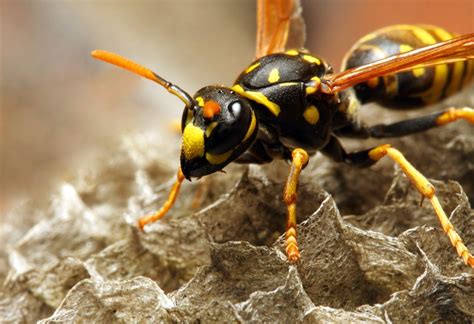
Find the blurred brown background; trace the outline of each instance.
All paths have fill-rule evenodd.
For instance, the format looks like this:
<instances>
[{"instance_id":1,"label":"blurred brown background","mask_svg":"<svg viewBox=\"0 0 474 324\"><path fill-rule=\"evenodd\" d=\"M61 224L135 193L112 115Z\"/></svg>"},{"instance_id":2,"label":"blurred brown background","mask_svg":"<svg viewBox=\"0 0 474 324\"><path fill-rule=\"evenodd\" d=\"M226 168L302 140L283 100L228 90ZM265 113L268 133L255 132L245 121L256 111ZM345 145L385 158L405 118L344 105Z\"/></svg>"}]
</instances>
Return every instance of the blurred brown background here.
<instances>
[{"instance_id":1,"label":"blurred brown background","mask_svg":"<svg viewBox=\"0 0 474 324\"><path fill-rule=\"evenodd\" d=\"M91 59L88 53L93 49L100 48L118 52L154 70L192 93L206 84L221 83L229 85L253 57L255 34L255 4L253 0L148 1L144 0L100 1L43 1L1 0L0 6L0 212L12 206L19 197L40 198L51 190L57 182L66 180L99 156L104 159L108 150L118 146L122 137L127 134L141 132L158 132L179 148L179 137L168 128L170 121L179 119L182 103L152 83L108 65ZM460 0L391 1L385 0L304 0L303 5L307 28L307 46L311 51L328 59L337 69L344 54L358 37L383 26L398 23L416 23L435 24L459 33L474 32L474 0Z\"/></svg>"}]
</instances>

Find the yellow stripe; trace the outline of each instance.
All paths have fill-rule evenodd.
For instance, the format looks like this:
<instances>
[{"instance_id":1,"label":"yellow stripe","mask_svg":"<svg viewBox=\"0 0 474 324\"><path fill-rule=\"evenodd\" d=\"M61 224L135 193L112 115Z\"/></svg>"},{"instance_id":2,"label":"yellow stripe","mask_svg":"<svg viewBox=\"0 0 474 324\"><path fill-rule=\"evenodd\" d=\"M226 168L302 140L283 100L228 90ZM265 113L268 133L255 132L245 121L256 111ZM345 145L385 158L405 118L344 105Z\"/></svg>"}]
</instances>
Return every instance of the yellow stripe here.
<instances>
[{"instance_id":1,"label":"yellow stripe","mask_svg":"<svg viewBox=\"0 0 474 324\"><path fill-rule=\"evenodd\" d=\"M474 61L470 60L468 61L467 62L466 67L467 71L465 77L463 81L463 86L469 83L472 79L474 75Z\"/></svg>"},{"instance_id":2,"label":"yellow stripe","mask_svg":"<svg viewBox=\"0 0 474 324\"><path fill-rule=\"evenodd\" d=\"M436 102L440 99L443 94L443 89L446 83L448 74L449 73L448 66L444 64L434 66L434 76L432 86L426 91L418 95L423 99L424 102L428 104ZM423 44L428 45L434 44L437 42L434 36L430 34L427 30L419 26L401 25L400 26L401 29L407 29L412 31L413 33ZM443 34L443 38L447 35Z\"/></svg>"},{"instance_id":3,"label":"yellow stripe","mask_svg":"<svg viewBox=\"0 0 474 324\"><path fill-rule=\"evenodd\" d=\"M252 110L251 122L246 134L243 140L243 142L247 141L251 136L253 134L256 127L256 119L254 111Z\"/></svg>"},{"instance_id":4,"label":"yellow stripe","mask_svg":"<svg viewBox=\"0 0 474 324\"><path fill-rule=\"evenodd\" d=\"M258 62L248 67L245 71L246 74L250 73L252 71L260 65L260 62Z\"/></svg>"},{"instance_id":5,"label":"yellow stripe","mask_svg":"<svg viewBox=\"0 0 474 324\"><path fill-rule=\"evenodd\" d=\"M414 49L411 45L407 44L401 44L400 47L400 53L403 53L408 52ZM425 74L425 68L415 68L417 69L413 69L412 72L415 77L419 77Z\"/></svg>"},{"instance_id":6,"label":"yellow stripe","mask_svg":"<svg viewBox=\"0 0 474 324\"><path fill-rule=\"evenodd\" d=\"M462 77L464 69L464 62L460 61L451 64L455 65L453 67L452 75L449 86L448 87L445 94L446 96L450 96L451 95L461 88Z\"/></svg>"},{"instance_id":7,"label":"yellow stripe","mask_svg":"<svg viewBox=\"0 0 474 324\"><path fill-rule=\"evenodd\" d=\"M232 89L241 95L263 105L271 111L275 116L279 115L281 110L278 104L271 102L263 93L252 91L246 91L239 85L233 85Z\"/></svg>"},{"instance_id":8,"label":"yellow stripe","mask_svg":"<svg viewBox=\"0 0 474 324\"><path fill-rule=\"evenodd\" d=\"M205 133L206 137L209 138L211 134L214 129L218 124L218 122L213 122L207 126Z\"/></svg>"},{"instance_id":9,"label":"yellow stripe","mask_svg":"<svg viewBox=\"0 0 474 324\"><path fill-rule=\"evenodd\" d=\"M398 81L397 74L388 74L390 75L385 75L383 76L385 87L385 93L389 96L393 96L397 94L398 90ZM388 56L383 50L383 49L376 45L364 44L360 46L360 50L364 51L371 51L377 55L377 60L384 58ZM371 86L376 84L376 82L374 81L370 81Z\"/></svg>"},{"instance_id":10,"label":"yellow stripe","mask_svg":"<svg viewBox=\"0 0 474 324\"><path fill-rule=\"evenodd\" d=\"M453 38L453 35L447 31L441 28L437 27L433 27L433 30L436 35L443 41L449 40L449 39Z\"/></svg>"},{"instance_id":11,"label":"yellow stripe","mask_svg":"<svg viewBox=\"0 0 474 324\"><path fill-rule=\"evenodd\" d=\"M212 164L215 165L221 164L225 162L231 155L233 153L233 149L230 150L222 154L216 154L206 153L206 160Z\"/></svg>"}]
</instances>

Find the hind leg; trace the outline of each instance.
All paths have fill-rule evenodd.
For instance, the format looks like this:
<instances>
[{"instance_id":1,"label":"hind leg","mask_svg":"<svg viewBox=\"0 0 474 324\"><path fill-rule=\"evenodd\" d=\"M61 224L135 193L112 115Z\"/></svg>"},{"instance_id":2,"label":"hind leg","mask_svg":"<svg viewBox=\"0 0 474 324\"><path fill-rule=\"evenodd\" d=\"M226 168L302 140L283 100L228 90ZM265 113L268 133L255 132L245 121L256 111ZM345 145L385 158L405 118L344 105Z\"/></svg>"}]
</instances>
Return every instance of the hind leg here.
<instances>
[{"instance_id":1,"label":"hind leg","mask_svg":"<svg viewBox=\"0 0 474 324\"><path fill-rule=\"evenodd\" d=\"M425 198L429 199L439 220L444 231L448 236L458 255L462 257L466 265L469 265L474 268L474 258L467 248L449 220L440 204L435 192L434 186L414 167L408 162L401 152L387 144L377 146L370 149L353 153L346 153L343 147L335 137L332 137L330 141L326 147L322 149L322 152L332 157L337 161L344 162L351 165L362 167L370 166L386 156L390 157L394 162L398 164L410 181L420 193Z\"/></svg>"},{"instance_id":2,"label":"hind leg","mask_svg":"<svg viewBox=\"0 0 474 324\"><path fill-rule=\"evenodd\" d=\"M474 124L474 109L466 107L461 108L450 108L444 111L412 119L405 120L391 124L380 124L372 126L361 125L359 126L353 124L336 131L337 136L363 138L378 138L399 137L424 131L433 128L445 125L458 120L463 119L473 124Z\"/></svg>"}]
</instances>

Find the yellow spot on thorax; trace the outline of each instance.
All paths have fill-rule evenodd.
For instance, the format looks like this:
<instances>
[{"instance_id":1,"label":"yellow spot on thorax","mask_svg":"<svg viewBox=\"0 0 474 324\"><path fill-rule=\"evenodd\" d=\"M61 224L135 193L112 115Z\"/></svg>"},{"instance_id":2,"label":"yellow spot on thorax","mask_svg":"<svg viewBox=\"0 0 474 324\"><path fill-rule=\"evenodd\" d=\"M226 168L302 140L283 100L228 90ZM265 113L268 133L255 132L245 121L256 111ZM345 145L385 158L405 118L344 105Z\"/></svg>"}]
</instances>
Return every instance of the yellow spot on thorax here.
<instances>
[{"instance_id":1,"label":"yellow spot on thorax","mask_svg":"<svg viewBox=\"0 0 474 324\"><path fill-rule=\"evenodd\" d=\"M255 91L245 91L241 86L237 84L232 87L232 91L233 90L243 96L254 101L263 105L272 112L275 116L279 115L281 110L278 104L272 102L262 93Z\"/></svg>"},{"instance_id":2,"label":"yellow spot on thorax","mask_svg":"<svg viewBox=\"0 0 474 324\"><path fill-rule=\"evenodd\" d=\"M186 126L184 130L183 135L182 149L186 160L190 160L194 158L200 157L204 155L204 132L199 128L190 123Z\"/></svg>"},{"instance_id":3,"label":"yellow spot on thorax","mask_svg":"<svg viewBox=\"0 0 474 324\"><path fill-rule=\"evenodd\" d=\"M277 82L280 78L279 74L279 70L276 68L273 68L269 74L268 78L268 82L273 83Z\"/></svg>"},{"instance_id":4,"label":"yellow spot on thorax","mask_svg":"<svg viewBox=\"0 0 474 324\"><path fill-rule=\"evenodd\" d=\"M308 62L310 63L314 63L318 65L322 64L321 63L321 61L317 58L313 56L309 55L303 55L303 59Z\"/></svg>"},{"instance_id":5,"label":"yellow spot on thorax","mask_svg":"<svg viewBox=\"0 0 474 324\"><path fill-rule=\"evenodd\" d=\"M294 56L299 55L299 52L296 50L289 50L285 52L288 56L289 55Z\"/></svg>"},{"instance_id":6,"label":"yellow spot on thorax","mask_svg":"<svg viewBox=\"0 0 474 324\"><path fill-rule=\"evenodd\" d=\"M308 95L312 94L316 92L316 88L311 86L309 86L305 88L306 95Z\"/></svg>"},{"instance_id":7,"label":"yellow spot on thorax","mask_svg":"<svg viewBox=\"0 0 474 324\"><path fill-rule=\"evenodd\" d=\"M315 106L311 105L306 108L303 114L304 119L309 123L309 124L314 125L319 121L319 112L317 108Z\"/></svg>"},{"instance_id":8,"label":"yellow spot on thorax","mask_svg":"<svg viewBox=\"0 0 474 324\"><path fill-rule=\"evenodd\" d=\"M309 95L314 93L320 88L321 82L320 78L316 76L314 77L312 77L310 82L308 82L306 87L305 89L306 95Z\"/></svg>"},{"instance_id":9,"label":"yellow spot on thorax","mask_svg":"<svg viewBox=\"0 0 474 324\"><path fill-rule=\"evenodd\" d=\"M258 67L259 65L260 67L260 62L258 62L254 64L249 66L245 71L246 74L250 73L252 71Z\"/></svg>"}]
</instances>

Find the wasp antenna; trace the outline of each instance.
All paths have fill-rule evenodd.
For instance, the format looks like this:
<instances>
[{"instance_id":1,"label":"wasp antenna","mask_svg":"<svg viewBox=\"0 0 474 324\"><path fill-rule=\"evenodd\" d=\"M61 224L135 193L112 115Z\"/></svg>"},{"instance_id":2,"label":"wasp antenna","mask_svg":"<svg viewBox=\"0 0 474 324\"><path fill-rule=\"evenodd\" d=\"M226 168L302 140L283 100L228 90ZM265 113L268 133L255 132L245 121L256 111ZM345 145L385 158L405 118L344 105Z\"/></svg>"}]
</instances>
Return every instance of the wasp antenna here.
<instances>
[{"instance_id":1,"label":"wasp antenna","mask_svg":"<svg viewBox=\"0 0 474 324\"><path fill-rule=\"evenodd\" d=\"M154 72L126 58L114 53L103 50L95 50L91 52L92 57L106 62L117 66L139 75L155 82L159 84L164 87L167 91L178 97L182 101L183 101L188 109L194 109L194 100L189 94L179 87L171 83L164 79Z\"/></svg>"}]
</instances>

